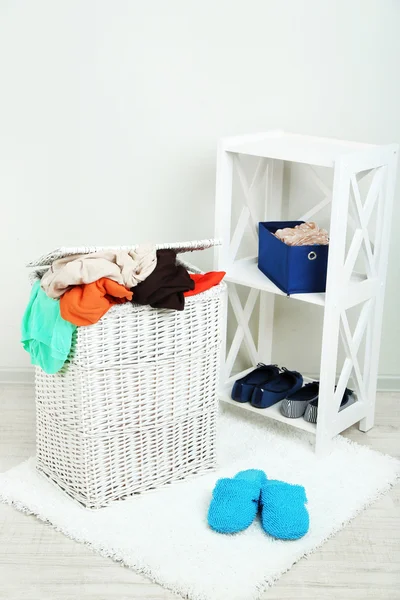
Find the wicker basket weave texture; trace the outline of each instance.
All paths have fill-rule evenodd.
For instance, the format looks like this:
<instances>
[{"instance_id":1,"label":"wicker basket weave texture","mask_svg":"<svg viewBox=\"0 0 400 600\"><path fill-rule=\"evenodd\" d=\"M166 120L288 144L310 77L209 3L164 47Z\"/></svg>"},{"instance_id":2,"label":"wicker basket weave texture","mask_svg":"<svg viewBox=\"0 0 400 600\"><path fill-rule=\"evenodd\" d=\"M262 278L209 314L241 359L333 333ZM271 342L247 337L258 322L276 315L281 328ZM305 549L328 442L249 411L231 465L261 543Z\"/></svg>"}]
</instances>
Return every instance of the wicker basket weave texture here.
<instances>
[{"instance_id":1,"label":"wicker basket weave texture","mask_svg":"<svg viewBox=\"0 0 400 600\"><path fill-rule=\"evenodd\" d=\"M116 305L95 325L77 328L69 358L63 369L55 375L47 375L40 368L36 368L37 468L74 499L89 508L98 508L131 495L203 473L215 467L215 443L217 412L217 390L220 355L222 308L226 289L223 283L205 292L186 299L185 310L180 312L129 304Z\"/></svg>"}]
</instances>

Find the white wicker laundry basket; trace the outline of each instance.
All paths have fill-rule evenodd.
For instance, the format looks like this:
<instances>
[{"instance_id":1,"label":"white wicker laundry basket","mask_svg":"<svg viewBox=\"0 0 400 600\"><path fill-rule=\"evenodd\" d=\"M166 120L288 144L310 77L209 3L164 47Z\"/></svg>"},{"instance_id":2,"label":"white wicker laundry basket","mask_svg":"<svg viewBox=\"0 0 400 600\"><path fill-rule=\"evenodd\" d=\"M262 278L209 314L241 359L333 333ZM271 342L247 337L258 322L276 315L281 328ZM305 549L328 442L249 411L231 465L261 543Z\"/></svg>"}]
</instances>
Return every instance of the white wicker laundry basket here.
<instances>
[{"instance_id":1,"label":"white wicker laundry basket","mask_svg":"<svg viewBox=\"0 0 400 600\"><path fill-rule=\"evenodd\" d=\"M97 324L77 329L68 361L59 373L51 376L36 368L37 456L37 469L87 508L99 508L127 496L208 471L215 467L215 443L217 408L217 382L219 370L221 331L220 323L226 287L223 283L205 292L185 299L185 310L181 312L129 304L114 305ZM104 248L62 248L29 264L33 268L33 278L39 277L54 259L71 254L93 252ZM178 252L201 249L215 245L212 240L182 244L166 244L161 247L173 247Z\"/></svg>"}]
</instances>

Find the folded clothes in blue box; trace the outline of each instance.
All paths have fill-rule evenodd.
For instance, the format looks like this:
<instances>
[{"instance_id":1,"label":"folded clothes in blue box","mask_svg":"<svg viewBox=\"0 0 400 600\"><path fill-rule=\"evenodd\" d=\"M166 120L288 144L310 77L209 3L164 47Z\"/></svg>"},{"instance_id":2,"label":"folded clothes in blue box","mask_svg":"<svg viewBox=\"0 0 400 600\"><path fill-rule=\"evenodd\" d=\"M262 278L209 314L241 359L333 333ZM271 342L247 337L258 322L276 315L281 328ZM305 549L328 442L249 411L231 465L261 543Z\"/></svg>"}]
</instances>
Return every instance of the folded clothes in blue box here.
<instances>
[{"instance_id":1,"label":"folded clothes in blue box","mask_svg":"<svg viewBox=\"0 0 400 600\"><path fill-rule=\"evenodd\" d=\"M259 222L259 246L258 267L277 287L287 294L325 292L329 245L321 245L289 246L273 235L279 229L287 227L292 228L304 221L281 221L277 222Z\"/></svg>"}]
</instances>

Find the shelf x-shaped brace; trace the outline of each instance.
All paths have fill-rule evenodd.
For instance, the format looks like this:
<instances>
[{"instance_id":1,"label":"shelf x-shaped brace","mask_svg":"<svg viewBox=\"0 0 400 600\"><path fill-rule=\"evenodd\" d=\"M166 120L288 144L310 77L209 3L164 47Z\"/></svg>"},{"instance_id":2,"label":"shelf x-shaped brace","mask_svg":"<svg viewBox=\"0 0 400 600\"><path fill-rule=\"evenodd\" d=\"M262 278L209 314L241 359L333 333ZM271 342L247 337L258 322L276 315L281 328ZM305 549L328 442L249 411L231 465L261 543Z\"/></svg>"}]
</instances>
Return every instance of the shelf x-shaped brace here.
<instances>
[{"instance_id":1,"label":"shelf x-shaped brace","mask_svg":"<svg viewBox=\"0 0 400 600\"><path fill-rule=\"evenodd\" d=\"M352 373L354 374L353 380L357 396L361 400L366 398L366 393L365 384L361 369L357 355L365 332L368 326L372 303L369 299L362 307L356 327L352 336L347 316L345 310L342 311L340 317L340 333L344 348L347 355L340 375L338 381L335 393L335 398L332 409L337 413L341 403L346 386Z\"/></svg>"},{"instance_id":2,"label":"shelf x-shaped brace","mask_svg":"<svg viewBox=\"0 0 400 600\"><path fill-rule=\"evenodd\" d=\"M380 167L375 173L364 204L362 205L361 196L356 177L353 175L350 180L351 185L350 206L356 225L352 241L345 262L343 275L347 282L350 278L352 273L358 256L361 250L364 257L366 271L369 278L376 277L377 273L376 263L378 250L380 245L378 238L376 241L374 251L369 236L368 227L374 207L379 197L383 179L383 171ZM377 238L380 236L379 221L377 224ZM380 215L378 213L378 221Z\"/></svg>"},{"instance_id":3,"label":"shelf x-shaped brace","mask_svg":"<svg viewBox=\"0 0 400 600\"><path fill-rule=\"evenodd\" d=\"M231 239L229 252L232 261L234 261L243 238L247 226L250 220L250 231L255 241L258 242L258 218L256 213L254 191L256 187L266 174L267 164L265 160L261 158L258 161L251 183L249 184L241 162L239 157L236 153L233 160L239 179L243 193L244 203L235 229Z\"/></svg>"},{"instance_id":4,"label":"shelf x-shaped brace","mask_svg":"<svg viewBox=\"0 0 400 600\"><path fill-rule=\"evenodd\" d=\"M249 327L249 322L260 291L252 287L249 293L244 309L243 308L237 292L236 285L230 283L230 290L229 297L238 325L236 332L229 350L225 365L225 374L227 379L231 373L242 343L244 341L247 350L252 364L256 365L259 361L258 352Z\"/></svg>"}]
</instances>

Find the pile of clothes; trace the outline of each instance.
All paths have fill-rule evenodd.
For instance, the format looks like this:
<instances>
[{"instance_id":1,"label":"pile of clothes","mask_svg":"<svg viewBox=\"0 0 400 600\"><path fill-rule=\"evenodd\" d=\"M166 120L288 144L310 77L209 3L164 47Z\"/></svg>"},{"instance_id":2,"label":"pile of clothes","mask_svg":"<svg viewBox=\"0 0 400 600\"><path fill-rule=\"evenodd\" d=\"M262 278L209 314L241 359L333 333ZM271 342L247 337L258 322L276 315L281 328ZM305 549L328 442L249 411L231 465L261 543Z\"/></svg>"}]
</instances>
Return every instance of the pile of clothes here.
<instances>
[{"instance_id":1,"label":"pile of clothes","mask_svg":"<svg viewBox=\"0 0 400 600\"><path fill-rule=\"evenodd\" d=\"M203 274L191 274L181 265L177 264L175 251L171 249L158 250L152 245L141 245L134 251L106 251L83 255L72 255L54 261L49 270L33 286L29 302L23 317L22 326L22 345L30 353L32 364L39 365L46 373L56 373L62 368L70 352L73 334L77 326L91 325L99 321L112 305L128 302L160 308L183 310L185 305L185 297L200 293L220 283L225 274L224 272L211 272Z\"/></svg>"},{"instance_id":2,"label":"pile of clothes","mask_svg":"<svg viewBox=\"0 0 400 600\"><path fill-rule=\"evenodd\" d=\"M277 230L274 235L287 245L291 246L314 245L325 245L329 244L329 238L327 230L320 228L313 222L306 222L289 229L289 227Z\"/></svg>"}]
</instances>

